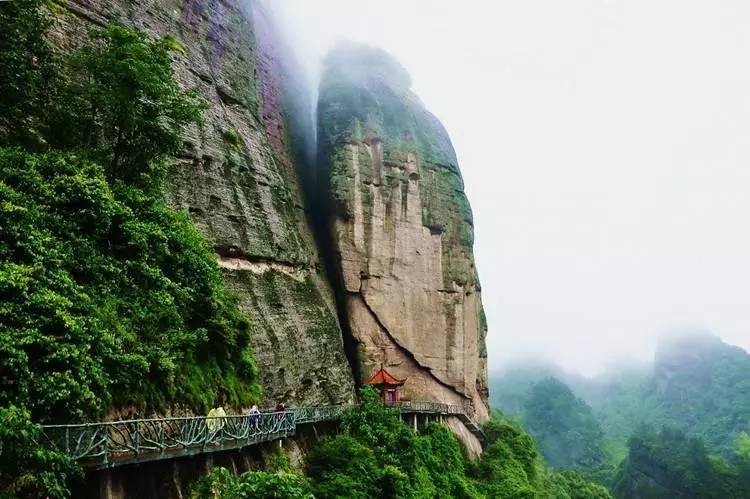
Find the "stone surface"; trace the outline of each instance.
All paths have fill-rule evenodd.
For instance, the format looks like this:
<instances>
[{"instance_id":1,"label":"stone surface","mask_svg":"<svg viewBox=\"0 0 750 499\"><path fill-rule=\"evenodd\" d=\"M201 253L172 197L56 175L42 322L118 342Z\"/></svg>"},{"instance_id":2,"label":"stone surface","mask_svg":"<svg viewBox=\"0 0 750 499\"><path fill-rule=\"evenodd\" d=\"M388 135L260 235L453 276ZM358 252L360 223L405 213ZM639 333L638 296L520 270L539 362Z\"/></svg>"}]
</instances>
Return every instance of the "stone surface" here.
<instances>
[{"instance_id":1,"label":"stone surface","mask_svg":"<svg viewBox=\"0 0 750 499\"><path fill-rule=\"evenodd\" d=\"M479 419L487 419L486 349L483 342L486 330L478 280L473 261L473 222L454 151L443 127L410 90L409 77L396 61L380 50L350 44L338 46L329 56L321 85L318 110L319 162L325 169L324 200L334 247L339 255L341 293L345 296L347 326L358 345L358 361L363 378L383 363L395 376L409 378L403 390L407 397L468 405Z\"/></svg>"},{"instance_id":2,"label":"stone surface","mask_svg":"<svg viewBox=\"0 0 750 499\"><path fill-rule=\"evenodd\" d=\"M318 160L323 160L323 172L313 170L312 117L297 72L270 19L252 3L233 0L70 0L63 5L68 11L55 32L58 44L67 51L87 38L89 30L115 19L158 36L172 34L186 50L174 55L174 66L183 88L197 90L210 104L204 127L191 129L169 178L169 199L175 208L186 211L214 246L227 282L254 323L253 345L268 406L282 399L289 404L335 403L352 401L356 375L361 380L382 362L396 375L408 378L406 391L412 397L469 405L479 419L487 416L485 330L479 285L472 257L473 231L471 213L453 150L445 130L409 90L409 77L397 63L378 51L355 49L332 54L321 90ZM332 233L331 253L320 256L308 220L303 180L314 205L326 207L326 224ZM320 261L325 256L336 295ZM345 339L354 345L346 359L341 328ZM323 179L325 190L316 192L314 182Z\"/></svg>"},{"instance_id":3,"label":"stone surface","mask_svg":"<svg viewBox=\"0 0 750 499\"><path fill-rule=\"evenodd\" d=\"M169 199L175 208L189 212L195 224L213 243L229 287L239 296L241 308L247 312L254 324L253 346L264 391L264 406L283 399L289 404L336 403L353 400L354 385L350 366L344 354L341 333L330 287L320 268L315 242L307 218L297 167L309 161L310 145L304 141L312 124L304 94L295 91L295 70L266 15L251 2L232 0L70 0L63 5L68 9L55 33L60 45L67 49L81 43L91 29L114 20L134 25L156 36L171 34L184 46L184 53L174 53L174 67L183 88L196 90L210 103L204 126L189 131L183 152L179 155L169 179Z\"/></svg>"}]
</instances>

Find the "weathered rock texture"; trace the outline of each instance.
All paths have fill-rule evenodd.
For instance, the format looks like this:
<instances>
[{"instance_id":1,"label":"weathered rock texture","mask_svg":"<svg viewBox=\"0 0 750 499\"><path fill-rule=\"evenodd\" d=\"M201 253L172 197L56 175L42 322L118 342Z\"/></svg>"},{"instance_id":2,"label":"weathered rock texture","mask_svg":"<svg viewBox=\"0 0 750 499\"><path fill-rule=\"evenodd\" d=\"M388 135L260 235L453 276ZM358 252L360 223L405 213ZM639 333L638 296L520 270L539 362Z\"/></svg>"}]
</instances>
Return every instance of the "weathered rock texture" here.
<instances>
[{"instance_id":1,"label":"weathered rock texture","mask_svg":"<svg viewBox=\"0 0 750 499\"><path fill-rule=\"evenodd\" d=\"M380 50L348 44L337 47L328 57L321 86L318 113L319 159L326 172L323 188L333 246L340 256L339 269L347 327L358 344L358 361L363 378L382 363L397 376L408 378L405 393L415 398L470 405L478 419L487 418L486 352L484 345L485 327L479 285L472 254L473 238L472 217L454 151L444 128L410 90L410 77L396 61Z\"/></svg>"},{"instance_id":2,"label":"weathered rock texture","mask_svg":"<svg viewBox=\"0 0 750 499\"><path fill-rule=\"evenodd\" d=\"M88 31L113 19L134 25L156 36L171 34L184 46L184 54L175 53L174 66L183 87L197 90L210 104L203 130L192 130L170 179L170 197L173 207L189 212L196 225L213 243L229 287L234 290L254 324L253 347L260 371L266 405L281 399L293 404L334 403L353 400L354 387L351 370L343 351L342 338L331 290L319 267L317 251L307 219L296 166L304 167L311 145L304 134L313 126L304 94L295 91L295 73L286 53L266 15L250 2L231 0L70 0L64 4L70 13L59 30L62 45L75 45L88 36Z\"/></svg>"},{"instance_id":3,"label":"weathered rock texture","mask_svg":"<svg viewBox=\"0 0 750 499\"><path fill-rule=\"evenodd\" d=\"M359 381L382 362L397 375L408 377L407 392L411 397L470 404L478 418L486 417L486 359L480 289L472 257L473 231L471 215L453 149L442 126L409 90L409 77L399 65L384 53L360 47L339 48L331 55L321 90L318 160L322 160L326 212L325 227L334 229L326 274L321 269L316 241L309 226L301 179L309 187L314 185L311 104L288 53L265 13L249 0L69 0L64 5L69 12L56 34L62 47L73 47L87 37L89 30L113 20L132 24L156 36L172 34L186 50L174 56L175 69L184 88L197 89L211 105L202 129L192 129L170 178L170 201L175 208L187 211L214 246L229 287L235 291L254 324L253 344L268 405L282 399L292 404L334 403L352 400L356 375ZM347 363L342 336L351 347ZM333 275L337 302L329 283Z\"/></svg>"}]
</instances>

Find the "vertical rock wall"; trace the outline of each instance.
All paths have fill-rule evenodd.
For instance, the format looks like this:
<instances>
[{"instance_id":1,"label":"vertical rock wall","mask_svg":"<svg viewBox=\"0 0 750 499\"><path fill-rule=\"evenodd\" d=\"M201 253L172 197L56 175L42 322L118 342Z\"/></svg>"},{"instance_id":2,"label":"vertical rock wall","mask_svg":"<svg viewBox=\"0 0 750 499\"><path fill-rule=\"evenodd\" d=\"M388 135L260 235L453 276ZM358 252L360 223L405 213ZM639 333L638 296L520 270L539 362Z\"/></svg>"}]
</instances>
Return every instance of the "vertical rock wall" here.
<instances>
[{"instance_id":1,"label":"vertical rock wall","mask_svg":"<svg viewBox=\"0 0 750 499\"><path fill-rule=\"evenodd\" d=\"M253 345L268 406L281 399L293 404L335 403L353 400L354 388L351 370L343 351L342 338L331 290L320 268L316 246L308 224L297 168L308 160L311 145L304 140L311 125L305 93L295 91L294 67L265 14L249 1L225 0L70 0L64 5L68 11L58 33L62 46L74 46L87 37L89 30L113 20L134 25L156 36L171 34L184 46L184 53L174 54L174 66L183 88L197 90L210 104L203 130L191 130L169 180L171 205L190 214L195 224L213 243L229 287L239 296L240 304L253 321Z\"/></svg>"},{"instance_id":2,"label":"vertical rock wall","mask_svg":"<svg viewBox=\"0 0 750 499\"><path fill-rule=\"evenodd\" d=\"M412 397L469 404L479 418L487 416L485 331L479 285L472 257L473 231L471 213L454 152L444 129L409 89L409 77L399 65L383 52L361 47L341 47L329 57L318 109L318 160L324 171L313 174L310 105L292 60L266 14L251 1L225 0L70 0L64 4L68 12L57 34L62 47L71 48L87 37L89 30L116 19L158 36L172 34L185 48L173 58L178 77L184 87L198 90L211 105L203 128L191 130L168 181L171 205L187 212L213 244L229 285L254 323L253 344L268 405L282 399L293 404L334 403L352 400L355 375L363 378L382 362L400 376L408 377L407 390ZM311 180L324 179L323 189L308 191L311 196L323 195L316 205L325 210L324 223L331 232L331 253L325 255L338 292L336 303L309 225L301 179ZM345 357L340 323L351 346L350 364Z\"/></svg>"},{"instance_id":3,"label":"vertical rock wall","mask_svg":"<svg viewBox=\"0 0 750 499\"><path fill-rule=\"evenodd\" d=\"M380 50L348 44L339 46L329 55L321 84L318 111L319 162L325 169L325 205L334 248L339 254L341 288L348 326L358 345L358 358L363 378L382 363L397 376L409 378L404 390L409 397L470 405L478 418L487 418L485 327L479 284L473 260L473 221L453 147L443 127L410 90L410 77L396 61Z\"/></svg>"}]
</instances>

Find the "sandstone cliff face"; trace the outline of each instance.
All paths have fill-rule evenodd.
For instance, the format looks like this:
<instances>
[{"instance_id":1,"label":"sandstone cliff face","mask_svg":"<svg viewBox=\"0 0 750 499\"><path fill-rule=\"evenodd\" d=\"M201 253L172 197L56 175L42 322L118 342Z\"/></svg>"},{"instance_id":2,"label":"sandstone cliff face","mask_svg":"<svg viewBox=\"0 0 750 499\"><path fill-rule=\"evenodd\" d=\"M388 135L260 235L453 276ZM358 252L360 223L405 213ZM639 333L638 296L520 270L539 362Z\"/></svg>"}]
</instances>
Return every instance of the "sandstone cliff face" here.
<instances>
[{"instance_id":1,"label":"sandstone cliff face","mask_svg":"<svg viewBox=\"0 0 750 499\"><path fill-rule=\"evenodd\" d=\"M354 387L350 368L343 350L342 337L330 288L320 269L315 243L307 219L296 166L307 161L304 127L313 126L303 94L294 94L294 71L267 16L251 3L234 0L70 0L64 5L70 12L59 32L62 45L75 45L89 30L112 20L129 23L157 36L171 34L184 46L185 54L175 54L175 68L183 87L198 90L210 104L203 130L192 130L170 179L170 198L174 207L189 212L196 225L213 243L229 287L234 290L254 324L253 346L260 371L266 405L281 399L293 404L334 403L353 400Z\"/></svg>"},{"instance_id":2,"label":"sandstone cliff face","mask_svg":"<svg viewBox=\"0 0 750 499\"><path fill-rule=\"evenodd\" d=\"M355 45L340 45L329 55L320 89L318 109L319 160L323 170L325 199L333 247L339 254L339 278L347 328L357 343L357 363L364 378L382 363L397 376L407 377L406 394L415 398L470 405L478 418L487 418L486 352L484 345L485 327L478 280L472 256L473 234L472 217L453 148L443 127L410 90L410 78L399 64L382 51Z\"/></svg>"},{"instance_id":3,"label":"sandstone cliff face","mask_svg":"<svg viewBox=\"0 0 750 499\"><path fill-rule=\"evenodd\" d=\"M260 370L266 405L282 399L292 404L335 403L353 400L355 381L360 382L382 362L397 375L409 378L406 390L411 397L470 405L478 418L487 417L485 330L479 285L472 257L473 231L471 213L452 146L444 129L409 90L409 77L397 63L381 52L359 47L339 48L329 59L318 108L318 158L314 158L309 96L298 90L298 72L267 14L250 0L70 0L63 5L69 12L56 34L63 48L74 47L94 28L115 19L136 26L156 36L172 34L186 50L174 56L174 66L183 87L198 90L210 104L203 129L191 130L169 180L169 197L174 207L189 212L195 224L213 243L227 282L254 323L253 346ZM330 253L321 255L308 222L302 179L317 207L325 207L323 235L331 229ZM347 362L342 337L352 348ZM327 257L328 273L323 272L320 256ZM330 277L339 297L335 302Z\"/></svg>"}]
</instances>

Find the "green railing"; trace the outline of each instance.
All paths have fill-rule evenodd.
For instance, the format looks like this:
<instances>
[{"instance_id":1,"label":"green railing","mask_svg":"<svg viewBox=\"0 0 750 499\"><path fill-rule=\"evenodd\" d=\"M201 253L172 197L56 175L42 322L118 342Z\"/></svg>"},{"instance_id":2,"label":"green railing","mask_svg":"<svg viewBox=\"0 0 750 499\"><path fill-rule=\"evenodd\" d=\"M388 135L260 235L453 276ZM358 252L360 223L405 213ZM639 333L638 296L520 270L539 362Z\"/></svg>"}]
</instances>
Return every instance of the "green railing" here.
<instances>
[{"instance_id":1,"label":"green railing","mask_svg":"<svg viewBox=\"0 0 750 499\"><path fill-rule=\"evenodd\" d=\"M160 459L165 459L248 446L294 434L296 427L294 411L240 416L171 418L131 420L71 425L49 425L44 427L44 434L49 444L70 456L86 467L108 467Z\"/></svg>"},{"instance_id":2,"label":"green railing","mask_svg":"<svg viewBox=\"0 0 750 499\"><path fill-rule=\"evenodd\" d=\"M66 425L48 425L43 427L47 445L65 453L85 467L94 469L119 466L127 464L179 457L240 448L286 437L295 434L298 425L339 419L345 410L355 406L349 405L331 405L293 408L282 412L263 412L259 414L235 415L216 417L194 417L143 419ZM479 427L462 407L431 402L409 401L394 405L404 414L418 414L451 415L460 417L471 431L481 438Z\"/></svg>"},{"instance_id":3,"label":"green railing","mask_svg":"<svg viewBox=\"0 0 750 499\"><path fill-rule=\"evenodd\" d=\"M466 425L469 430L482 440L484 439L484 433L480 426L473 418L468 410L462 406L425 401L401 401L394 406L399 407L402 412L409 413L415 413L456 416Z\"/></svg>"}]
</instances>

